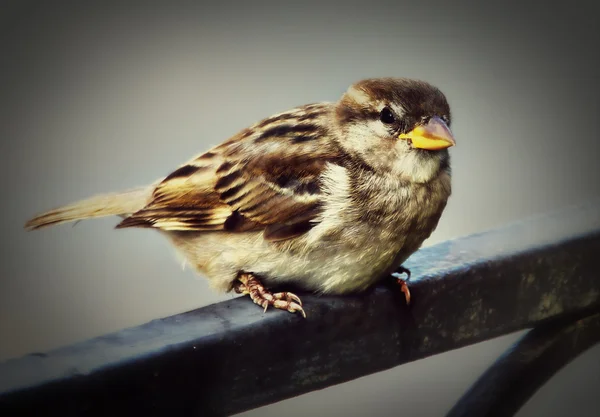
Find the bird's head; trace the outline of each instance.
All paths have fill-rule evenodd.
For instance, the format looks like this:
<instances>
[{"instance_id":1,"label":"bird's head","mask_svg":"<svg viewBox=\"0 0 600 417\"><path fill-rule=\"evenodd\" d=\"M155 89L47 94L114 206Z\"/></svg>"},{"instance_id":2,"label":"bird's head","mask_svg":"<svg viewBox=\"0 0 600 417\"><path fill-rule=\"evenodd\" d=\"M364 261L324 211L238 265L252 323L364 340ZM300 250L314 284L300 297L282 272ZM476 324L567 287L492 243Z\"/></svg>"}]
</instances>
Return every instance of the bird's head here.
<instances>
[{"instance_id":1,"label":"bird's head","mask_svg":"<svg viewBox=\"0 0 600 417\"><path fill-rule=\"evenodd\" d=\"M427 182L443 169L449 169L448 147L455 145L455 141L450 129L450 109L444 94L435 87L425 82L406 78L374 78L360 81L350 86L337 104L335 113L339 134L340 146L347 152L374 170L383 173L390 173L414 182Z\"/></svg>"}]
</instances>

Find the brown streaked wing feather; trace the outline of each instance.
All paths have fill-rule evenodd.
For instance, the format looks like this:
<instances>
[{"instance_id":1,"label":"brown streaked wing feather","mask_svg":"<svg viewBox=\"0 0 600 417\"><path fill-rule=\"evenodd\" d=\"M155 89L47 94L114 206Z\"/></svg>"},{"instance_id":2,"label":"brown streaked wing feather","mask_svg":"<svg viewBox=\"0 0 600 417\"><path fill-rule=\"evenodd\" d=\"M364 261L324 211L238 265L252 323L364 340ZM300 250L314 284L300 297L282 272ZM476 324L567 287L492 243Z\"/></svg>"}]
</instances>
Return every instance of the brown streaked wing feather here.
<instances>
[{"instance_id":1,"label":"brown streaked wing feather","mask_svg":"<svg viewBox=\"0 0 600 417\"><path fill-rule=\"evenodd\" d=\"M311 222L319 212L321 203L319 176L329 158L315 159L311 156L285 155L267 155L245 163L224 162L223 169L217 171L217 181L214 189L220 194L220 198L244 217L266 228L265 238L275 240L290 238L306 232L312 226ZM276 229L278 233L272 233Z\"/></svg>"},{"instance_id":2,"label":"brown streaked wing feather","mask_svg":"<svg viewBox=\"0 0 600 417\"><path fill-rule=\"evenodd\" d=\"M222 230L224 224L233 211L229 206L220 200L218 194L214 192L215 171L222 159L212 152L207 152L175 170L164 179L155 189L150 203L140 210L122 221L116 228L135 227L151 227L165 230L196 231Z\"/></svg>"},{"instance_id":3,"label":"brown streaked wing feather","mask_svg":"<svg viewBox=\"0 0 600 417\"><path fill-rule=\"evenodd\" d=\"M293 117L288 113L259 122L252 135L246 129L231 139L189 162L169 175L157 188L150 204L121 223L118 227L156 227L166 230L185 230L206 231L211 230L244 231L265 229L265 238L272 240L288 239L308 231L313 226L311 222L319 212L321 203L319 177L327 162L336 162L336 153L326 130L320 125L311 120L310 111L323 112L320 108L314 107ZM278 124L278 118L285 121Z\"/></svg>"}]
</instances>

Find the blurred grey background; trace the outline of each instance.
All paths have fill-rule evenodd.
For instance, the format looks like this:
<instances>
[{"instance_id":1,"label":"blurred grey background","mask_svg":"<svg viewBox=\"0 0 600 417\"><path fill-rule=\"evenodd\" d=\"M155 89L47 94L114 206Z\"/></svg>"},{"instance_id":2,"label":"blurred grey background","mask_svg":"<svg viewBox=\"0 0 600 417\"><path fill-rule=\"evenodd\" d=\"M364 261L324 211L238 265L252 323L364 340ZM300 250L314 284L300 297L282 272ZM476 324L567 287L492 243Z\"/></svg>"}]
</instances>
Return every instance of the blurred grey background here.
<instances>
[{"instance_id":1,"label":"blurred grey background","mask_svg":"<svg viewBox=\"0 0 600 417\"><path fill-rule=\"evenodd\" d=\"M200 2L58 2L4 1L0 13L0 107L2 214L2 256L0 282L0 360L71 343L233 297L212 292L202 277L183 269L164 238L148 230L112 230L118 219L110 218L27 233L21 227L29 217L46 209L94 194L145 184L164 176L187 159L259 119L300 104L338 98L352 81L374 76L407 76L428 80L445 92L451 104L458 146L452 149L454 193L437 230L425 245L499 226L514 220L600 196L598 117L598 27L594 2L500 2L471 5L448 2L249 2L204 4ZM510 335L248 412L244 416L307 415L443 415L475 379L519 335ZM539 391L520 412L519 416L599 415L600 403L600 350L597 346L575 361Z\"/></svg>"}]
</instances>

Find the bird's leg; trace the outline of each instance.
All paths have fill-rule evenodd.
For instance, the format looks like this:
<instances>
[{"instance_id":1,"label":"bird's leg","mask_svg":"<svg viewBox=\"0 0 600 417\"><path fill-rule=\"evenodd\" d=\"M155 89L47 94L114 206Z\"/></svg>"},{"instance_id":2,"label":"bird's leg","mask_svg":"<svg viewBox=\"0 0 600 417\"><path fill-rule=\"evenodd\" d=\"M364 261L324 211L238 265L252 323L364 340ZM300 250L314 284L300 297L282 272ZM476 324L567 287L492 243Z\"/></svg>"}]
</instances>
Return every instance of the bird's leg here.
<instances>
[{"instance_id":1,"label":"bird's leg","mask_svg":"<svg viewBox=\"0 0 600 417\"><path fill-rule=\"evenodd\" d=\"M397 281L401 288L401 290L404 294L406 299L407 304L410 304L411 297L409 288L407 282L410 280L411 274L410 270L400 265L396 272L392 273L392 275ZM406 274L406 279L401 278L401 274Z\"/></svg>"},{"instance_id":2,"label":"bird's leg","mask_svg":"<svg viewBox=\"0 0 600 417\"><path fill-rule=\"evenodd\" d=\"M238 276L236 281L233 285L234 292L241 294L249 295L252 301L262 307L263 307L265 312L270 304L275 308L285 310L292 313L300 311L302 315L305 319L306 317L300 298L291 292L282 292L273 294L264 287L255 275L251 273L241 272Z\"/></svg>"}]
</instances>

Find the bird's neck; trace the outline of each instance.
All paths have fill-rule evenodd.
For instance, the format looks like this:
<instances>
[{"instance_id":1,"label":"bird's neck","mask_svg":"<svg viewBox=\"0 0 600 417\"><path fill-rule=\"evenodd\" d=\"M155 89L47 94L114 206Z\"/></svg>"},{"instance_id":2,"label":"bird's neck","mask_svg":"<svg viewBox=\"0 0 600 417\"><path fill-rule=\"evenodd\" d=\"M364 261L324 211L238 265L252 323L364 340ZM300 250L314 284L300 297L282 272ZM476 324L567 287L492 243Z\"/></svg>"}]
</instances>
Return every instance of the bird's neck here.
<instances>
[{"instance_id":1,"label":"bird's neck","mask_svg":"<svg viewBox=\"0 0 600 417\"><path fill-rule=\"evenodd\" d=\"M416 182L389 174L382 174L369 170L355 170L349 172L349 193L352 199L363 207L362 213L375 219L380 218L390 218L386 216L406 216L405 207L415 204L422 205L432 204L436 207L438 202L446 201L451 192L449 171L443 170L438 172L436 176L425 182Z\"/></svg>"}]
</instances>

